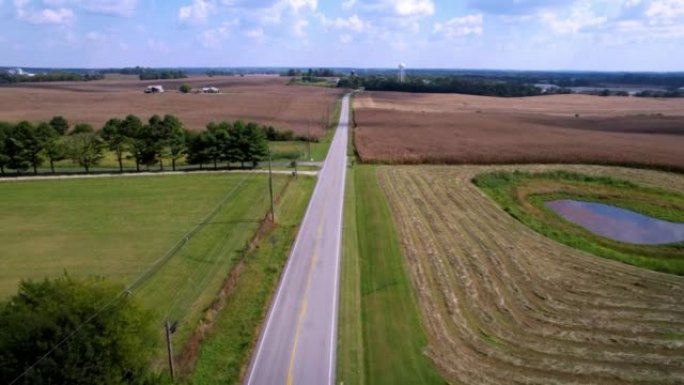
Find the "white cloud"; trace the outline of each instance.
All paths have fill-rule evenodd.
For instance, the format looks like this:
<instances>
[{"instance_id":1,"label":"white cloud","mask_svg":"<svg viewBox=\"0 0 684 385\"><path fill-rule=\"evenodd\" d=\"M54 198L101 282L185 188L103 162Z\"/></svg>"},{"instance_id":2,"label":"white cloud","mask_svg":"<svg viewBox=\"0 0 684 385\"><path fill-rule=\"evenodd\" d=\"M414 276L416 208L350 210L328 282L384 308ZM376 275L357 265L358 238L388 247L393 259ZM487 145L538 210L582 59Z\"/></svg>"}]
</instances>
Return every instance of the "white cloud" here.
<instances>
[{"instance_id":1,"label":"white cloud","mask_svg":"<svg viewBox=\"0 0 684 385\"><path fill-rule=\"evenodd\" d=\"M252 29L250 29L244 32L244 35L250 38L255 39L262 39L264 36L264 32L263 28L259 27Z\"/></svg>"},{"instance_id":2,"label":"white cloud","mask_svg":"<svg viewBox=\"0 0 684 385\"><path fill-rule=\"evenodd\" d=\"M482 14L474 14L461 17L457 17L442 23L435 23L433 31L434 33L441 34L448 38L457 38L472 35L481 35L483 32L483 18Z\"/></svg>"},{"instance_id":3,"label":"white cloud","mask_svg":"<svg viewBox=\"0 0 684 385\"><path fill-rule=\"evenodd\" d=\"M426 16L433 15L435 8L434 3L430 0L393 0L394 10L397 15L402 16Z\"/></svg>"},{"instance_id":4,"label":"white cloud","mask_svg":"<svg viewBox=\"0 0 684 385\"><path fill-rule=\"evenodd\" d=\"M298 12L301 10L299 9L304 9L308 8L314 12L317 8L317 0L284 0L290 7L294 12Z\"/></svg>"},{"instance_id":5,"label":"white cloud","mask_svg":"<svg viewBox=\"0 0 684 385\"><path fill-rule=\"evenodd\" d=\"M305 36L305 29L308 27L309 23L306 19L296 19L293 24L292 27L292 31L295 36L301 37Z\"/></svg>"},{"instance_id":6,"label":"white cloud","mask_svg":"<svg viewBox=\"0 0 684 385\"><path fill-rule=\"evenodd\" d=\"M352 35L348 34L344 34L339 37L339 39L340 43L345 44L351 43L353 39Z\"/></svg>"},{"instance_id":7,"label":"white cloud","mask_svg":"<svg viewBox=\"0 0 684 385\"><path fill-rule=\"evenodd\" d=\"M14 3L17 16L18 19L34 24L45 24L60 25L72 23L75 19L74 13L71 9L65 8L59 8L55 9L49 8L45 8L37 10L29 7L28 6L29 1L25 0L15 0Z\"/></svg>"},{"instance_id":8,"label":"white cloud","mask_svg":"<svg viewBox=\"0 0 684 385\"><path fill-rule=\"evenodd\" d=\"M369 28L370 24L360 19L358 15L355 14L347 18L338 17L334 19L329 19L322 15L321 17L321 21L324 26L328 28L333 28L343 30L348 30L354 32L360 33Z\"/></svg>"},{"instance_id":9,"label":"white cloud","mask_svg":"<svg viewBox=\"0 0 684 385\"><path fill-rule=\"evenodd\" d=\"M107 38L107 36L99 32L95 31L91 31L86 34L86 39L91 42L96 43L103 43Z\"/></svg>"},{"instance_id":10,"label":"white cloud","mask_svg":"<svg viewBox=\"0 0 684 385\"><path fill-rule=\"evenodd\" d=\"M608 21L607 17L594 14L589 1L583 1L578 3L569 10L569 12L543 11L539 14L539 19L546 24L557 34L575 34L587 28L594 27L604 24Z\"/></svg>"},{"instance_id":11,"label":"white cloud","mask_svg":"<svg viewBox=\"0 0 684 385\"><path fill-rule=\"evenodd\" d=\"M153 39L148 39L147 43L149 48L153 51L159 53L168 53L171 51L168 45L165 41Z\"/></svg>"},{"instance_id":12,"label":"white cloud","mask_svg":"<svg viewBox=\"0 0 684 385\"><path fill-rule=\"evenodd\" d=\"M43 0L43 4L47 6L58 7L66 6L77 7L88 12L107 15L124 16L132 16L137 6L138 0Z\"/></svg>"},{"instance_id":13,"label":"white cloud","mask_svg":"<svg viewBox=\"0 0 684 385\"><path fill-rule=\"evenodd\" d=\"M178 19L180 23L185 24L199 24L204 23L207 19L209 15L214 9L214 5L212 2L205 0L194 0L192 4L185 6L180 7L178 14Z\"/></svg>"},{"instance_id":14,"label":"white cloud","mask_svg":"<svg viewBox=\"0 0 684 385\"><path fill-rule=\"evenodd\" d=\"M684 0L653 0L649 6L646 12L646 16L654 18L669 20L680 17L684 16Z\"/></svg>"},{"instance_id":15,"label":"white cloud","mask_svg":"<svg viewBox=\"0 0 684 385\"><path fill-rule=\"evenodd\" d=\"M213 29L209 29L204 31L200 34L199 39L202 45L208 48L214 48L219 46L227 39L231 36L234 28L240 23L236 18L235 20L229 21L223 23L218 27Z\"/></svg>"},{"instance_id":16,"label":"white cloud","mask_svg":"<svg viewBox=\"0 0 684 385\"><path fill-rule=\"evenodd\" d=\"M350 9L354 7L356 5L357 1L358 0L344 0L342 3L342 8L345 9Z\"/></svg>"}]
</instances>

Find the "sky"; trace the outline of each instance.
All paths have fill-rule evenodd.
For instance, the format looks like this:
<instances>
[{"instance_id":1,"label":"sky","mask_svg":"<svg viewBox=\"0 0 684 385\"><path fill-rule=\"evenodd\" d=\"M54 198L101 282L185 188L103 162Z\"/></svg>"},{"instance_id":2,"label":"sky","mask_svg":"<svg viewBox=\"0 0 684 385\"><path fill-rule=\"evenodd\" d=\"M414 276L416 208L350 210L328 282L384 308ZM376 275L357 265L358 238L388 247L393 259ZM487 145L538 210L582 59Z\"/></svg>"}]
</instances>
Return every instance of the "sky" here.
<instances>
[{"instance_id":1,"label":"sky","mask_svg":"<svg viewBox=\"0 0 684 385\"><path fill-rule=\"evenodd\" d=\"M684 0L322 0L0 0L0 66L101 68L130 66L177 67L327 67L392 68L403 62L409 68L439 68L630 71L684 71Z\"/></svg>"}]
</instances>

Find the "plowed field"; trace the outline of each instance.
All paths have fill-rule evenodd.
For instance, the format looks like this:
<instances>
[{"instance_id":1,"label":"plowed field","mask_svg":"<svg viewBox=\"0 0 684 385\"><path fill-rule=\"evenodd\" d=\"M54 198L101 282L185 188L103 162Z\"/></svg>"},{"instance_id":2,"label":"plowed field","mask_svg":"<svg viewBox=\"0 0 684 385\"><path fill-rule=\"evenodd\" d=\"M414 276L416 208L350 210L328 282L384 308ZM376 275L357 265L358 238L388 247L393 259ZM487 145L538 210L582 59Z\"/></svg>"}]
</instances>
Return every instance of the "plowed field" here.
<instances>
[{"instance_id":1,"label":"plowed field","mask_svg":"<svg viewBox=\"0 0 684 385\"><path fill-rule=\"evenodd\" d=\"M484 171L523 169L528 171L556 169L562 166L460 166L456 167L383 167L378 169L378 178L390 202L429 341L426 352L449 382L463 384L684 384L684 278L651 271L594 256L562 245L540 235L515 220L469 181L473 176ZM684 192L684 176L659 172L590 166L563 166L565 170L598 175L606 175Z\"/></svg>"},{"instance_id":2,"label":"plowed field","mask_svg":"<svg viewBox=\"0 0 684 385\"><path fill-rule=\"evenodd\" d=\"M47 120L56 115L62 115L72 122L87 122L99 128L110 118L136 114L145 120L154 114L175 114L191 129L202 129L211 121L244 119L275 126L280 129L289 129L298 134L308 134L308 121L311 121L311 134L320 137L325 133L320 123L324 115L331 115L341 90L321 87L287 86L288 78L268 76L248 76L244 77L191 77L187 79L146 81L140 81L133 77L120 77L90 82L71 82L25 83L0 87L0 120L16 121L23 120L36 121ZM221 90L221 94L182 94L176 91L182 83L189 83L195 90L205 86L215 86ZM167 92L160 94L144 94L143 90L150 84L162 84Z\"/></svg>"},{"instance_id":3,"label":"plowed field","mask_svg":"<svg viewBox=\"0 0 684 385\"><path fill-rule=\"evenodd\" d=\"M367 162L477 164L546 163L642 165L684 170L684 100L625 97L603 97L580 95L562 95L520 98L499 98L463 95L443 95L367 92L355 97L355 144L361 159Z\"/></svg>"}]
</instances>

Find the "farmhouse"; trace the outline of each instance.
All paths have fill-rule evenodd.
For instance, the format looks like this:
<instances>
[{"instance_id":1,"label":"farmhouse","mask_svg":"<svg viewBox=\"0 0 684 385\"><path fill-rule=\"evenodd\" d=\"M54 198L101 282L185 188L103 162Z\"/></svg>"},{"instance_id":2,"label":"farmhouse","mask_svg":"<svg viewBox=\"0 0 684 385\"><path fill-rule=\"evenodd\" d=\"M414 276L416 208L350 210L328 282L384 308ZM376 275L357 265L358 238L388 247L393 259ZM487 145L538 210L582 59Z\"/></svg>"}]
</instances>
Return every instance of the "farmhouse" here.
<instances>
[{"instance_id":1,"label":"farmhouse","mask_svg":"<svg viewBox=\"0 0 684 385\"><path fill-rule=\"evenodd\" d=\"M220 93L220 91L218 88L214 87L203 87L202 89L202 93Z\"/></svg>"},{"instance_id":2,"label":"farmhouse","mask_svg":"<svg viewBox=\"0 0 684 385\"><path fill-rule=\"evenodd\" d=\"M151 85L147 87L144 92L147 93L163 93L164 91L164 89L162 85Z\"/></svg>"}]
</instances>

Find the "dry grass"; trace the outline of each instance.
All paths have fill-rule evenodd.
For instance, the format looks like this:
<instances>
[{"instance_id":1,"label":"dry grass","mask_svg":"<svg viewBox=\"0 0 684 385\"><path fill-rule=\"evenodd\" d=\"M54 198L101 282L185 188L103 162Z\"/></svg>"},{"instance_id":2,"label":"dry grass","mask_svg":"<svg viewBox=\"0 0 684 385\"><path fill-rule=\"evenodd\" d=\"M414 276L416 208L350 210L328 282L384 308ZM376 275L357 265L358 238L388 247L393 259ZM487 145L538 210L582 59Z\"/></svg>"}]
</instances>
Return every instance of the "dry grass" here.
<instances>
[{"instance_id":1,"label":"dry grass","mask_svg":"<svg viewBox=\"0 0 684 385\"><path fill-rule=\"evenodd\" d=\"M462 95L444 95L371 92L355 97L355 119L358 126L355 132L356 147L362 160L369 162L410 163L496 164L507 163L591 163L637 165L684 170L684 100L662 100L645 98L599 97L580 95L563 95L523 98L498 98Z\"/></svg>"},{"instance_id":2,"label":"dry grass","mask_svg":"<svg viewBox=\"0 0 684 385\"><path fill-rule=\"evenodd\" d=\"M429 342L428 353L449 382L468 384L681 384L684 377L684 278L662 274L593 256L562 245L540 235L515 220L469 181L473 176L484 171L522 169L527 171L561 169L589 174L612 176L679 191L684 190L684 176L659 172L590 166L477 166L433 167L383 167L378 170L379 180L390 201L413 283L416 289Z\"/></svg>"},{"instance_id":3,"label":"dry grass","mask_svg":"<svg viewBox=\"0 0 684 385\"><path fill-rule=\"evenodd\" d=\"M100 128L110 117L123 117L131 113L146 119L153 114L176 114L190 129L203 129L209 121L244 119L272 125L280 129L290 129L299 134L307 134L307 121L311 120L312 135L323 136L324 130L319 123L326 113L331 115L341 90L319 87L287 86L287 78L268 76L224 77L191 77L187 79L147 81L139 81L136 77L114 76L101 81L21 84L0 87L0 120L16 121L23 120L36 121L47 120L56 115L62 115L72 122L86 122ZM176 91L182 83L189 83L196 89L206 86L215 86L221 89L222 94L182 94ZM162 84L168 92L161 94L144 94L143 90L150 84Z\"/></svg>"}]
</instances>

